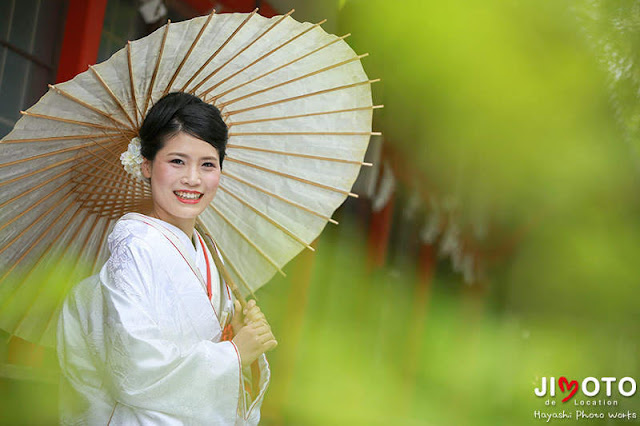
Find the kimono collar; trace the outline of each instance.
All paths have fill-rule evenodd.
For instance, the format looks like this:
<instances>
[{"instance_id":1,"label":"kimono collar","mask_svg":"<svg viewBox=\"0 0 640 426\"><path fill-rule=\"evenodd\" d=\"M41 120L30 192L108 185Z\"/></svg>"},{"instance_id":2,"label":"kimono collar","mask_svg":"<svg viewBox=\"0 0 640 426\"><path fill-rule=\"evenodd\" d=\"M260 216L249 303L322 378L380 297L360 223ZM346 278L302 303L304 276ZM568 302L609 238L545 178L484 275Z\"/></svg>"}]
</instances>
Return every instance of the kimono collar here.
<instances>
[{"instance_id":1,"label":"kimono collar","mask_svg":"<svg viewBox=\"0 0 640 426\"><path fill-rule=\"evenodd\" d=\"M176 226L157 218L145 215L142 215L147 218L161 225L168 230L177 237L183 245L185 249L189 250L194 259L198 258L194 255L201 251L200 244L198 240L197 232L195 229L191 240L184 231Z\"/></svg>"}]
</instances>

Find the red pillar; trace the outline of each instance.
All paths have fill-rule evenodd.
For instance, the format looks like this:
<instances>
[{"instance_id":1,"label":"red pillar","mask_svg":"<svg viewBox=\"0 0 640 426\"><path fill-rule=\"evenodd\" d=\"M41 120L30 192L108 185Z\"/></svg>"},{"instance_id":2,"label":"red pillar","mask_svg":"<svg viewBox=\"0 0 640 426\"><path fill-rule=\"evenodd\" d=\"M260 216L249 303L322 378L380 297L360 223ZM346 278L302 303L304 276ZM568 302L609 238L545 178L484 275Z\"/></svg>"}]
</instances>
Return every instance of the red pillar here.
<instances>
[{"instance_id":1,"label":"red pillar","mask_svg":"<svg viewBox=\"0 0 640 426\"><path fill-rule=\"evenodd\" d=\"M385 264L393 216L393 212L395 200L395 196L393 195L387 203L381 210L372 212L369 228L368 247L369 257L369 265L371 269L376 269L381 267Z\"/></svg>"},{"instance_id":2,"label":"red pillar","mask_svg":"<svg viewBox=\"0 0 640 426\"><path fill-rule=\"evenodd\" d=\"M57 84L69 80L79 73L87 70L89 65L95 64L98 54L107 0L70 0L69 2L64 34L56 80Z\"/></svg>"},{"instance_id":3,"label":"red pillar","mask_svg":"<svg viewBox=\"0 0 640 426\"><path fill-rule=\"evenodd\" d=\"M431 244L422 243L420 247L418 258L418 280L421 286L429 287L435 271L436 261L436 247Z\"/></svg>"},{"instance_id":4,"label":"red pillar","mask_svg":"<svg viewBox=\"0 0 640 426\"><path fill-rule=\"evenodd\" d=\"M183 0L183 2L202 15L210 13L211 10L215 8L219 12L250 12L254 10L256 6L256 0L218 0L216 3L209 0ZM276 15L279 13L266 1L259 1L260 8L258 13L266 17L271 17ZM221 9L219 5L223 6Z\"/></svg>"}]
</instances>

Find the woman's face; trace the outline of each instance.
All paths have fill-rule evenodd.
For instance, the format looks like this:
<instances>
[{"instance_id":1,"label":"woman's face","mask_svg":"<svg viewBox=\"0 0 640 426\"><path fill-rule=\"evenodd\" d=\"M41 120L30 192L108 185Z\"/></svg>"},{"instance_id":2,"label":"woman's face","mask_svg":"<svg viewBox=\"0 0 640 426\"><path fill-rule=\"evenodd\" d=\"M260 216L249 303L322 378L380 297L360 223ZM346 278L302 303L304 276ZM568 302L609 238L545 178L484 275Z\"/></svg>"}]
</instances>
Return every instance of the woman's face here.
<instances>
[{"instance_id":1,"label":"woman's face","mask_svg":"<svg viewBox=\"0 0 640 426\"><path fill-rule=\"evenodd\" d=\"M218 186L221 171L218 152L212 145L186 133L180 132L166 141L163 148L158 151L153 162L145 159L142 165L142 171L144 176L151 179L151 187L153 207L152 215L181 229L191 237L197 216L204 211L214 197Z\"/></svg>"}]
</instances>

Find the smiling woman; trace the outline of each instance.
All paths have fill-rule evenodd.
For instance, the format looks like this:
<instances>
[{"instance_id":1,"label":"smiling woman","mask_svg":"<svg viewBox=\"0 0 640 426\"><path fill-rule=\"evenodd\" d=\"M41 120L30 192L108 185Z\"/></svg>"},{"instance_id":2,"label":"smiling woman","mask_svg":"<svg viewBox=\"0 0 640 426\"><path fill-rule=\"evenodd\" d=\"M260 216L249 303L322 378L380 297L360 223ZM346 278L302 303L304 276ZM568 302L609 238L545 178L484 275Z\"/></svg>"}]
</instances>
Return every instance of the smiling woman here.
<instances>
[{"instance_id":1,"label":"smiling woman","mask_svg":"<svg viewBox=\"0 0 640 426\"><path fill-rule=\"evenodd\" d=\"M218 186L220 175L220 168L217 150L209 144L184 132L180 132L168 140L158 154L153 162L145 159L142 165L143 175L150 180L152 193L153 207L152 215L175 225L189 235L193 232L196 216L200 214L213 199Z\"/></svg>"},{"instance_id":2,"label":"smiling woman","mask_svg":"<svg viewBox=\"0 0 640 426\"><path fill-rule=\"evenodd\" d=\"M252 301L243 312L215 268L212 255L194 228L197 217L212 202L217 190L226 147L227 129L217 109L194 96L183 93L171 93L157 102L145 118L140 131L140 157L126 163L142 168L141 173L131 170L130 174L147 178L151 186L152 207L148 215L128 213L117 222L109 238L110 257L98 276L92 277L77 285L65 302L58 326L58 352L62 369L62 424L258 424L259 412L270 374L264 353L277 345L266 318Z\"/></svg>"},{"instance_id":3,"label":"smiling woman","mask_svg":"<svg viewBox=\"0 0 640 426\"><path fill-rule=\"evenodd\" d=\"M221 167L225 154L227 135L227 129L217 108L203 102L197 97L184 93L172 93L160 100L150 111L141 129L141 153L144 159L142 165L142 173L145 178L150 179L153 205L151 215L179 228L191 238L196 219L214 198L219 182Z\"/></svg>"}]
</instances>

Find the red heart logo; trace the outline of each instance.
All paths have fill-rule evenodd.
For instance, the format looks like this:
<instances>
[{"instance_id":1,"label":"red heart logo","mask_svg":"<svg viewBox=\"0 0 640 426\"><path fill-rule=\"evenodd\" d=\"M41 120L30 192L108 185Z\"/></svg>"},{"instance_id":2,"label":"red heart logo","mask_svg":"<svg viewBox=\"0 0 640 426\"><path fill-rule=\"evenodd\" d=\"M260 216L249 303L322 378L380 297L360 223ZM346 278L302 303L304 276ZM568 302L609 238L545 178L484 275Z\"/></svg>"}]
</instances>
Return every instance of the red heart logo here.
<instances>
[{"instance_id":1,"label":"red heart logo","mask_svg":"<svg viewBox=\"0 0 640 426\"><path fill-rule=\"evenodd\" d=\"M563 403L567 401L572 397L574 396L578 389L578 383L576 380L572 380L570 383L567 378L563 376L559 379L558 383L560 388L563 393L565 392L565 385L567 390L573 389L568 396L563 399L562 400Z\"/></svg>"}]
</instances>

